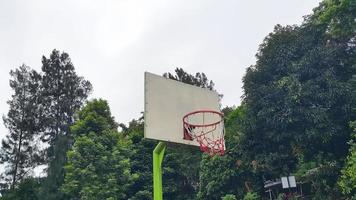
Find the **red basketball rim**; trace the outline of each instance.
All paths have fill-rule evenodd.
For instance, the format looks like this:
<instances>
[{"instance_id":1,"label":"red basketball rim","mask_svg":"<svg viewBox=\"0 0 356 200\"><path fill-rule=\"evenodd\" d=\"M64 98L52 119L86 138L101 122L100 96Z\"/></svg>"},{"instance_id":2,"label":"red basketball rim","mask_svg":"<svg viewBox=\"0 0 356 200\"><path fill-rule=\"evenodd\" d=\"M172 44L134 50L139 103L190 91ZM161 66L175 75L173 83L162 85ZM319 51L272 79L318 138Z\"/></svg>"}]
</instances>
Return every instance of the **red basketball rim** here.
<instances>
[{"instance_id":1,"label":"red basketball rim","mask_svg":"<svg viewBox=\"0 0 356 200\"><path fill-rule=\"evenodd\" d=\"M183 117L183 123L189 125L189 126L200 127L204 127L213 126L218 124L222 122L224 118L222 117L224 116L223 113L212 110L196 110L198 111L191 112L187 114ZM191 124L188 122L187 121L188 117L192 115L196 114L199 113L211 113L219 115L221 118L222 119L217 122L212 123L208 124L202 124L204 125L199 124L195 125L197 124Z\"/></svg>"}]
</instances>

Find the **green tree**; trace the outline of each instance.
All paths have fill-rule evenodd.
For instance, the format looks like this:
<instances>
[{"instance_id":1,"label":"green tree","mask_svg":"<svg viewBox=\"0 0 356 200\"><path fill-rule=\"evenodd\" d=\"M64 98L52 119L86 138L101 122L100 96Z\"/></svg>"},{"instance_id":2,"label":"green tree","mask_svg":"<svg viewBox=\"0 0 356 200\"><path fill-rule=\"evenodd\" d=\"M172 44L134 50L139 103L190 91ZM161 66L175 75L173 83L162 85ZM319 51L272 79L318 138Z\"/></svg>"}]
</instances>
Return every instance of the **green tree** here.
<instances>
[{"instance_id":1,"label":"green tree","mask_svg":"<svg viewBox=\"0 0 356 200\"><path fill-rule=\"evenodd\" d=\"M237 187L239 180L237 179L238 175L238 172L236 164L232 159L232 157L226 155L222 157L218 156L211 157L208 155L204 155L200 165L200 185L199 192L196 198L201 200L206 199L219 200L225 193L232 194L236 194Z\"/></svg>"},{"instance_id":2,"label":"green tree","mask_svg":"<svg viewBox=\"0 0 356 200\"><path fill-rule=\"evenodd\" d=\"M212 90L214 90L214 85L213 81L209 81L207 77L204 73L197 72L195 75L195 76L188 73L181 68L176 68L175 70L175 74L173 74L169 72L163 74L164 77L174 80L182 82L188 84L197 86L202 88L206 88Z\"/></svg>"},{"instance_id":3,"label":"green tree","mask_svg":"<svg viewBox=\"0 0 356 200\"><path fill-rule=\"evenodd\" d=\"M253 192L250 192L246 193L246 194L243 199L244 200L255 200L260 199L260 198L257 193Z\"/></svg>"},{"instance_id":4,"label":"green tree","mask_svg":"<svg viewBox=\"0 0 356 200\"><path fill-rule=\"evenodd\" d=\"M137 177L136 175L131 173L131 169L129 145L129 141L121 137L117 130L117 125L111 115L109 107L106 101L102 100L94 100L89 102L78 114L78 119L71 128L71 132L75 135L75 141L72 149L67 154L68 158L68 162L65 167L66 172L65 181L62 187L62 191L69 195L73 199L128 199L129 188Z\"/></svg>"},{"instance_id":5,"label":"green tree","mask_svg":"<svg viewBox=\"0 0 356 200\"><path fill-rule=\"evenodd\" d=\"M43 56L42 61L42 85L41 102L44 107L46 121L44 125L44 133L42 136L42 140L49 143L46 160L48 164L47 173L47 177L43 184L40 197L42 199L63 199L65 198L59 189L63 182L64 178L64 171L63 167L66 161L66 153L72 145L72 139L68 128L73 124L74 118L74 113L80 108L90 92L92 87L89 81L84 80L84 78L77 75L68 53L61 53L57 50L53 50L49 58Z\"/></svg>"},{"instance_id":6,"label":"green tree","mask_svg":"<svg viewBox=\"0 0 356 200\"><path fill-rule=\"evenodd\" d=\"M28 178L23 179L17 186L17 187L12 190L8 190L4 192L2 192L3 197L0 197L1 200L13 200L17 199L22 200L37 200L38 198L37 196L40 185L41 179L28 177Z\"/></svg>"},{"instance_id":7,"label":"green tree","mask_svg":"<svg viewBox=\"0 0 356 200\"><path fill-rule=\"evenodd\" d=\"M255 184L260 176L256 172L253 160L249 159L241 150L240 145L240 140L245 122L246 107L242 105L229 112L229 113L225 118L225 134L226 152L224 156L216 156L212 157L204 155L200 165L199 180L199 191L196 199L220 199L223 195L228 194L234 195L239 199L243 199L244 193L254 189L258 190L262 185Z\"/></svg>"},{"instance_id":8,"label":"green tree","mask_svg":"<svg viewBox=\"0 0 356 200\"><path fill-rule=\"evenodd\" d=\"M229 194L226 195L220 199L224 200L237 200L235 195Z\"/></svg>"},{"instance_id":9,"label":"green tree","mask_svg":"<svg viewBox=\"0 0 356 200\"><path fill-rule=\"evenodd\" d=\"M128 125L120 124L122 131L123 136L131 140L130 150L131 152L130 156L131 164L131 169L132 173L136 174L137 178L134 183L130 186L128 194L129 194L131 200L148 200L152 199L153 194L152 193L153 188L152 185L152 150L154 149L155 143L154 141L144 139L144 124L143 117L139 118L140 119L130 121Z\"/></svg>"},{"instance_id":10,"label":"green tree","mask_svg":"<svg viewBox=\"0 0 356 200\"><path fill-rule=\"evenodd\" d=\"M192 165L186 163L198 162L201 158L201 153L198 148L194 147L175 145L169 145L165 154L163 165L163 182L164 198L171 199L194 199L196 189L198 186L198 170L199 166L192 167ZM129 138L132 142L130 150L132 153L130 158L132 165L132 173L139 175L135 182L130 188L130 199L135 200L152 199L152 151L156 143L155 141L144 139L144 133L143 135L144 122L142 117L137 120L132 120L127 127L123 124L120 124L124 136Z\"/></svg>"},{"instance_id":11,"label":"green tree","mask_svg":"<svg viewBox=\"0 0 356 200\"><path fill-rule=\"evenodd\" d=\"M73 123L74 118L73 117L75 113L82 105L87 98L92 89L90 82L81 77L76 74L75 69L68 54L64 52L62 53L56 50L53 50L49 58L43 56L42 61L42 70L43 74L42 79L42 102L46 110L45 110L47 119L46 130L43 136L43 141L49 141L49 145L54 145L58 135L69 135L69 128Z\"/></svg>"},{"instance_id":12,"label":"green tree","mask_svg":"<svg viewBox=\"0 0 356 200\"><path fill-rule=\"evenodd\" d=\"M348 151L346 144L352 133L347 123L355 118L355 101L351 92L352 88L351 80L356 71L355 48L355 17L356 9L354 0L323 1L314 11L313 15L307 17L302 26L276 26L275 30L264 41L261 45L257 57L257 63L253 66L249 67L244 78L244 102L247 110L246 114L247 122L241 138L241 146L245 155L256 161L258 171L265 175L259 180L274 178L291 173L296 170L298 163L303 162L316 161L319 169L329 169L331 165L336 173L319 176L318 183L312 187L315 193L315 198L319 195L329 196L329 199L337 198L337 191L326 191L321 188L336 188L335 184L338 176L339 169Z\"/></svg>"},{"instance_id":13,"label":"green tree","mask_svg":"<svg viewBox=\"0 0 356 200\"><path fill-rule=\"evenodd\" d=\"M345 195L351 198L351 197L356 198L356 141L356 121L353 122L349 124L353 129L353 133L352 140L349 142L350 146L349 154L346 161L345 165L342 171L342 174L338 183L344 195Z\"/></svg>"},{"instance_id":14,"label":"green tree","mask_svg":"<svg viewBox=\"0 0 356 200\"><path fill-rule=\"evenodd\" d=\"M11 77L10 82L10 86L14 92L11 99L8 103L10 107L7 116L3 116L4 123L10 132L2 142L2 146L0 152L0 163L6 163L5 179L12 190L13 188L25 178L30 175L31 171L40 161L37 145L34 141L41 127L39 122L42 109L42 107L38 106L38 95L40 84L40 75L23 64L17 69L10 72Z\"/></svg>"}]
</instances>

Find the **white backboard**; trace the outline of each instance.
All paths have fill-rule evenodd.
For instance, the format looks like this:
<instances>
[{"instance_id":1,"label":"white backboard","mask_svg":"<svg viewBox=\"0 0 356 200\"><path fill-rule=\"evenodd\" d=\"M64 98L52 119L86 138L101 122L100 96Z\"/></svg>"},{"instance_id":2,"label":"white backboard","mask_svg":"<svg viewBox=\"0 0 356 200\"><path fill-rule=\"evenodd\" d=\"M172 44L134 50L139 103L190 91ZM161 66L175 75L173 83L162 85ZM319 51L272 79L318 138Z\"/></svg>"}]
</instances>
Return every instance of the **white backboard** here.
<instances>
[{"instance_id":1,"label":"white backboard","mask_svg":"<svg viewBox=\"0 0 356 200\"><path fill-rule=\"evenodd\" d=\"M283 189L288 188L289 188L288 180L287 177L281 177L282 187Z\"/></svg>"},{"instance_id":2,"label":"white backboard","mask_svg":"<svg viewBox=\"0 0 356 200\"><path fill-rule=\"evenodd\" d=\"M220 112L219 97L216 92L169 79L145 71L145 81L144 114L145 125L144 130L145 138L176 143L199 146L199 143L194 140L192 141L183 139L183 117L188 113L199 110L211 110Z\"/></svg>"},{"instance_id":3,"label":"white backboard","mask_svg":"<svg viewBox=\"0 0 356 200\"><path fill-rule=\"evenodd\" d=\"M288 188L292 188L296 187L296 181L295 176L290 176L288 177L281 177L282 187L284 189Z\"/></svg>"},{"instance_id":4,"label":"white backboard","mask_svg":"<svg viewBox=\"0 0 356 200\"><path fill-rule=\"evenodd\" d=\"M291 188L297 187L296 186L296 181L295 176L290 176L288 177L289 185Z\"/></svg>"}]
</instances>

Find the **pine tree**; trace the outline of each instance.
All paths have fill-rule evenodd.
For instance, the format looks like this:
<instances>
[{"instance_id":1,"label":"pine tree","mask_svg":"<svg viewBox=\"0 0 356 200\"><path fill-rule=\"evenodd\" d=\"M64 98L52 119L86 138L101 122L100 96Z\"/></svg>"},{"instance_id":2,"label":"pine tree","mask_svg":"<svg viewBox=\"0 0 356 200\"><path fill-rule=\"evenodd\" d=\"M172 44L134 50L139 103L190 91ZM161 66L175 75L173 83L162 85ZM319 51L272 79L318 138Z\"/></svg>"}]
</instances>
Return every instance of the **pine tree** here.
<instances>
[{"instance_id":1,"label":"pine tree","mask_svg":"<svg viewBox=\"0 0 356 200\"><path fill-rule=\"evenodd\" d=\"M43 56L42 61L42 65L43 77L42 81L43 89L42 94L43 104L46 109L47 124L46 131L43 137L43 141L49 141L49 145L53 145L59 135L68 135L69 126L73 125L74 118L74 114L82 105L87 98L92 89L90 82L81 77L76 74L75 69L68 54L64 52L62 53L56 50L53 50L49 59Z\"/></svg>"},{"instance_id":2,"label":"pine tree","mask_svg":"<svg viewBox=\"0 0 356 200\"><path fill-rule=\"evenodd\" d=\"M214 85L213 81L209 81L205 74L205 73L196 72L195 76L188 73L181 68L176 68L175 70L175 74L169 73L164 73L163 76L167 78L181 82L203 88L208 88L206 89L214 90Z\"/></svg>"},{"instance_id":3,"label":"pine tree","mask_svg":"<svg viewBox=\"0 0 356 200\"><path fill-rule=\"evenodd\" d=\"M0 156L0 163L6 163L5 179L13 190L19 182L24 178L29 175L31 171L39 161L37 144L33 141L40 130L41 115L43 107L38 104L38 96L40 84L40 75L23 64L17 69L10 72L12 78L10 81L10 86L14 92L12 99L8 101L9 107L8 115L3 117L4 124L9 131L9 134L2 141L2 146Z\"/></svg>"},{"instance_id":4,"label":"pine tree","mask_svg":"<svg viewBox=\"0 0 356 200\"><path fill-rule=\"evenodd\" d=\"M64 178L64 171L63 167L66 161L66 153L69 149L71 145L72 139L68 128L73 124L75 112L82 106L83 102L87 99L88 95L92 89L90 82L81 77L76 74L74 67L67 53L61 53L57 50L53 50L49 58L43 56L42 61L42 69L43 73L42 84L42 92L41 97L45 110L46 123L44 124L45 130L42 136L42 140L49 143L49 147L47 150L47 158L46 160L48 164L47 173L47 177L43 185L40 196L44 199L61 199L65 198L58 188L62 185Z\"/></svg>"}]
</instances>

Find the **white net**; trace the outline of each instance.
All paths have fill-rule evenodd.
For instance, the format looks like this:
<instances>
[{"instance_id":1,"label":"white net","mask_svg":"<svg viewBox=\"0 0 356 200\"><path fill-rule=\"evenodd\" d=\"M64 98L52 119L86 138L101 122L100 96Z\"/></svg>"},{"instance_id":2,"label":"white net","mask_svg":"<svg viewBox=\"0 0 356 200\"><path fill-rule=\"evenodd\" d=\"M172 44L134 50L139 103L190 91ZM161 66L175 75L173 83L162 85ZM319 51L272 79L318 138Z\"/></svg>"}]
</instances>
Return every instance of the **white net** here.
<instances>
[{"instance_id":1,"label":"white net","mask_svg":"<svg viewBox=\"0 0 356 200\"><path fill-rule=\"evenodd\" d=\"M207 110L203 110L201 111L196 111L188 114L183 118L184 132L184 139L189 140L196 140L200 145L201 150L210 154L211 155L223 155L225 152L224 129L224 121L223 114L219 112Z\"/></svg>"}]
</instances>

